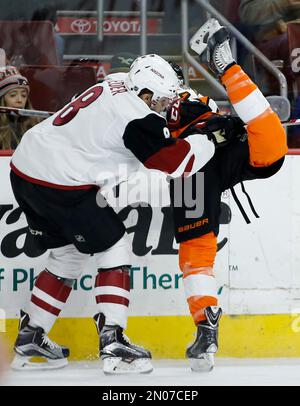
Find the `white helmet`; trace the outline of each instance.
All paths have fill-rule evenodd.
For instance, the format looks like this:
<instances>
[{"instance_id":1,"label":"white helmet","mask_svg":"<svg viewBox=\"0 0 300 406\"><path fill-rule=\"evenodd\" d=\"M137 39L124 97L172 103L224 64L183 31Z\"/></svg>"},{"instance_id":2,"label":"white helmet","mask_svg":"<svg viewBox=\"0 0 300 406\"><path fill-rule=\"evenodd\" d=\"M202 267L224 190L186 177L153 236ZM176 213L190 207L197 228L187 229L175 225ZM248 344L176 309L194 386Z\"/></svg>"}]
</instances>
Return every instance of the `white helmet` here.
<instances>
[{"instance_id":1,"label":"white helmet","mask_svg":"<svg viewBox=\"0 0 300 406\"><path fill-rule=\"evenodd\" d=\"M165 98L172 100L177 96L177 92L180 86L179 80L173 69L167 61L155 54L149 54L137 58L132 64L125 82L127 87L137 95L144 89L148 89L153 92L152 103L156 104L160 99Z\"/></svg>"}]
</instances>

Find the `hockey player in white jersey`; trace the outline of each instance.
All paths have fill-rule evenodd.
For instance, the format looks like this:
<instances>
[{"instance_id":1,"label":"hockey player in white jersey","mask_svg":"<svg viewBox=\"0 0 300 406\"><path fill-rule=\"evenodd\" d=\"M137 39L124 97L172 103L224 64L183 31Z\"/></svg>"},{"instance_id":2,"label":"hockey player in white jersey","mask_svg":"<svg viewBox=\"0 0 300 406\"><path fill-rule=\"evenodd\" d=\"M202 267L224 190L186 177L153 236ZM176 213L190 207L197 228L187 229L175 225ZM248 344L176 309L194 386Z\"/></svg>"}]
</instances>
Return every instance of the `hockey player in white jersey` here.
<instances>
[{"instance_id":1,"label":"hockey player in white jersey","mask_svg":"<svg viewBox=\"0 0 300 406\"><path fill-rule=\"evenodd\" d=\"M56 368L66 365L69 350L51 341L47 335L68 299L74 281L80 276L84 263L92 253L97 263L98 272L95 282L95 291L98 313L94 318L100 335L100 353L105 373L140 372L146 373L152 370L150 352L129 342L123 334L127 321L130 285L130 252L123 223L109 205L97 205L102 186L111 187L125 180L119 173L118 165L126 165L128 175L137 171L141 162L147 168L166 172L172 177L179 177L187 172L190 177L207 163L214 154L214 144L204 135L191 135L183 140L171 138L164 118L159 114L177 94L179 83L176 75L168 63L157 55L147 55L135 59L128 74L120 74L90 88L54 115L27 132L13 155L11 163L11 183L16 199L26 216L29 227L30 235L38 249L49 249L49 256L45 267L36 280L27 312L21 311L20 327L15 346L16 356L11 366L18 369L35 366L30 361L30 357L38 355L48 360L47 368Z\"/></svg>"}]
</instances>

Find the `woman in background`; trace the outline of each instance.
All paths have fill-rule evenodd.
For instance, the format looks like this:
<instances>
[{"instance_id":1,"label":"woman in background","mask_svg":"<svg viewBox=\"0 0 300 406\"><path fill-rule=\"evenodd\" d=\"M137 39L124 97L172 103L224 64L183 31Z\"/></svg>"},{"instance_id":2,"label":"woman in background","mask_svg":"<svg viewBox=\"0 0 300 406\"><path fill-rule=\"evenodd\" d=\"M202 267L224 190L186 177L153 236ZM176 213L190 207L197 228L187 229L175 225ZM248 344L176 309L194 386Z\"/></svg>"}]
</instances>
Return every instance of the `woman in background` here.
<instances>
[{"instance_id":1,"label":"woman in background","mask_svg":"<svg viewBox=\"0 0 300 406\"><path fill-rule=\"evenodd\" d=\"M27 79L20 74L16 67L11 66L0 68L0 107L7 107L25 109L33 109L29 100L29 84ZM4 113L0 114L0 150L8 150L16 148L25 132L39 122L40 120L36 118L28 117L10 116Z\"/></svg>"}]
</instances>

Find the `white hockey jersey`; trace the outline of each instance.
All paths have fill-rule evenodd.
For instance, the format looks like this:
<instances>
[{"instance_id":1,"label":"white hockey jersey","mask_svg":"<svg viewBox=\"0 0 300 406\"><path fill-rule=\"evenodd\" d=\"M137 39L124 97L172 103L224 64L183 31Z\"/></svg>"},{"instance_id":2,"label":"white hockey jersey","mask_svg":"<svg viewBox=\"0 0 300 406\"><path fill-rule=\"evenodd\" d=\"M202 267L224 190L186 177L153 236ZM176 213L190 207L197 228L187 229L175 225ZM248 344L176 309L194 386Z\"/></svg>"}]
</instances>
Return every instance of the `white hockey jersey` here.
<instances>
[{"instance_id":1,"label":"white hockey jersey","mask_svg":"<svg viewBox=\"0 0 300 406\"><path fill-rule=\"evenodd\" d=\"M174 177L181 176L186 172L191 175L199 170L214 154L214 146L205 135L192 135L183 140L175 140L171 138L164 118L150 109L145 102L126 88L124 80L120 80L120 73L115 80L106 81L90 88L54 115L27 131L23 137L12 158L11 167L16 174L31 182L55 188L66 189L84 189L94 185L101 186L108 183L111 187L124 180L131 174L137 171L141 161L147 168L161 170Z\"/></svg>"}]
</instances>

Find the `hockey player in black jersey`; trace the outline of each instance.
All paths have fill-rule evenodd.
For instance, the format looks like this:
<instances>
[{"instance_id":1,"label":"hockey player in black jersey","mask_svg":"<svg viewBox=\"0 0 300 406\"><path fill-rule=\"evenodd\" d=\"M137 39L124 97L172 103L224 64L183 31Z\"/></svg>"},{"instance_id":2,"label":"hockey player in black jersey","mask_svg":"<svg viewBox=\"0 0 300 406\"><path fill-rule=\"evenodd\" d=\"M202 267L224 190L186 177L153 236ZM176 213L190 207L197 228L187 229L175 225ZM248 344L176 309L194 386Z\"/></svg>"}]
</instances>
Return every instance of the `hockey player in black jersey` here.
<instances>
[{"instance_id":1,"label":"hockey player in black jersey","mask_svg":"<svg viewBox=\"0 0 300 406\"><path fill-rule=\"evenodd\" d=\"M222 311L218 304L216 283L213 270L217 247L222 192L245 180L269 178L280 170L287 150L286 135L278 117L272 110L269 104L257 87L234 61L230 49L228 31L220 26L217 20L211 19L195 34L191 41L191 47L199 54L205 52L207 64L220 79L236 112L239 117L225 117L218 114L215 103L207 97L200 97L191 89L183 89L180 100L175 101L169 109L167 117L172 136L178 139L183 139L191 133L207 134L216 146L215 156L200 170L204 173L204 211L200 217L192 218L186 215L194 208L175 205L176 199L184 202L184 189L191 188L194 200L203 196L197 196L197 174L187 179L183 178L170 181L170 190L176 239L179 244L179 263L183 276L183 282L190 311L197 329L197 336L194 343L187 349L186 356L190 359L192 371L210 371L214 365L214 356L218 348L218 327ZM178 198L175 191L181 191L182 195Z\"/></svg>"}]
</instances>

